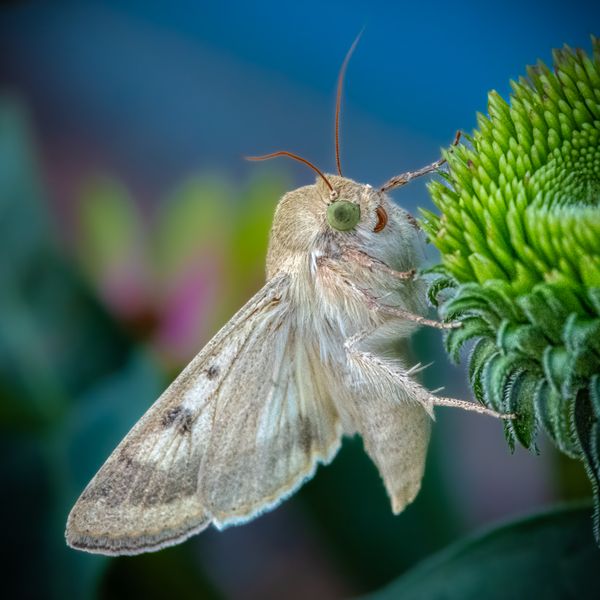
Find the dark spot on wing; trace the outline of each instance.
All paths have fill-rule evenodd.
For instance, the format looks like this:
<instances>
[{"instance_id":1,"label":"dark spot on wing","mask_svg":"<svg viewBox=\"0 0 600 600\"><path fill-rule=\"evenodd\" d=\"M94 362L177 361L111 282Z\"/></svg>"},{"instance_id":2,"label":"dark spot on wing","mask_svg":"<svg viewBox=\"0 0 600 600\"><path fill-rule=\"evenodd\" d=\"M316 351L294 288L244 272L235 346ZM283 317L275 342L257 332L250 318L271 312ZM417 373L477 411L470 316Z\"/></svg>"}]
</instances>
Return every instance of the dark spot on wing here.
<instances>
[{"instance_id":1,"label":"dark spot on wing","mask_svg":"<svg viewBox=\"0 0 600 600\"><path fill-rule=\"evenodd\" d=\"M193 422L193 417L191 412L189 409L180 406L169 409L162 417L161 424L164 429L168 429L175 426L180 434L190 433Z\"/></svg>"},{"instance_id":2,"label":"dark spot on wing","mask_svg":"<svg viewBox=\"0 0 600 600\"><path fill-rule=\"evenodd\" d=\"M190 411L185 409L178 420L178 432L181 434L186 434L191 432L192 425L193 423L193 419L192 415Z\"/></svg>"},{"instance_id":3,"label":"dark spot on wing","mask_svg":"<svg viewBox=\"0 0 600 600\"><path fill-rule=\"evenodd\" d=\"M219 375L220 371L219 367L216 365L211 365L206 371L206 375L209 380L213 380L214 379Z\"/></svg>"},{"instance_id":4,"label":"dark spot on wing","mask_svg":"<svg viewBox=\"0 0 600 600\"><path fill-rule=\"evenodd\" d=\"M164 414L162 420L162 425L164 429L168 428L172 426L182 412L182 407L178 406L170 409Z\"/></svg>"}]
</instances>

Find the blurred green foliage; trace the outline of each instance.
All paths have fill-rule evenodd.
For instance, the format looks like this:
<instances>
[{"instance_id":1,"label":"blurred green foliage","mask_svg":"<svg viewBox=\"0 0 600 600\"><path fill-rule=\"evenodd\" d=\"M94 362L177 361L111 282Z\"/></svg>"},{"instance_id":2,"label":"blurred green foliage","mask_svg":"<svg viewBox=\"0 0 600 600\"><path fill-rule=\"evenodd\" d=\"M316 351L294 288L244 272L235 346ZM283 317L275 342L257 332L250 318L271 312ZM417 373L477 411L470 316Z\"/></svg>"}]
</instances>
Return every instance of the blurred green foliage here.
<instances>
[{"instance_id":1,"label":"blurred green foliage","mask_svg":"<svg viewBox=\"0 0 600 600\"><path fill-rule=\"evenodd\" d=\"M506 524L454 544L428 559L379 592L368 596L369 600L478 600L482 598L489 600L540 598L547 600L563 600L569 598L588 600L597 599L600 588L600 576L598 552L589 528L589 506L558 509Z\"/></svg>"}]
</instances>

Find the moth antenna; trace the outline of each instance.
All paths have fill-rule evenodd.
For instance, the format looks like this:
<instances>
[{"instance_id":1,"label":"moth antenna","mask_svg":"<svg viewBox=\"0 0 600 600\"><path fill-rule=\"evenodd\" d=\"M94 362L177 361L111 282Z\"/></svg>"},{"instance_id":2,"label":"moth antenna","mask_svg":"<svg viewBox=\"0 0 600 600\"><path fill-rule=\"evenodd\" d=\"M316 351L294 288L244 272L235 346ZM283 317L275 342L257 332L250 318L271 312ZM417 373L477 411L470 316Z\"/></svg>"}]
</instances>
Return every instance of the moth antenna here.
<instances>
[{"instance_id":1,"label":"moth antenna","mask_svg":"<svg viewBox=\"0 0 600 600\"><path fill-rule=\"evenodd\" d=\"M335 144L336 162L338 174L342 176L340 156L340 150L339 137L340 123L341 105L343 86L345 75L349 61L363 33L364 29L360 31L347 53L342 64L338 77L336 98L335 121Z\"/></svg>"},{"instance_id":2,"label":"moth antenna","mask_svg":"<svg viewBox=\"0 0 600 600\"><path fill-rule=\"evenodd\" d=\"M321 170L309 161L293 153L286 151L278 151L276 152L259 156L246 156L245 159L251 161L261 161L283 156L291 158L306 165L316 172L322 179L330 190L332 197L337 197L337 193L330 182Z\"/></svg>"}]
</instances>

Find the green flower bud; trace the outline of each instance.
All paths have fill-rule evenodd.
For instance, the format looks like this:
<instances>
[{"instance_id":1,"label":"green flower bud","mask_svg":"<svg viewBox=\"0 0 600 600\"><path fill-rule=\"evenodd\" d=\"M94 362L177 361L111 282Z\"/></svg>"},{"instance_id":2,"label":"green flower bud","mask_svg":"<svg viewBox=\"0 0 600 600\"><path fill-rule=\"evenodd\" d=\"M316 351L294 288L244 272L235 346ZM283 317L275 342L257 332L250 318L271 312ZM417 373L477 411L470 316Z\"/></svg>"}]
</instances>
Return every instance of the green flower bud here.
<instances>
[{"instance_id":1,"label":"green flower bud","mask_svg":"<svg viewBox=\"0 0 600 600\"><path fill-rule=\"evenodd\" d=\"M469 361L469 378L477 400L497 410L516 413L517 418L506 425L507 440L532 447L538 428L543 428L563 452L584 462L596 497L596 535L598 540L598 484L600 480L600 42L592 37L593 55L566 47L554 52L554 70L540 63L528 69L528 77L513 83L510 104L494 92L489 93L488 117L478 115L478 130L464 143L446 152L448 171L443 180L430 183L429 192L441 215L423 211L423 226L441 254L441 263L432 270L441 276L430 288L430 296L435 302L439 291L452 285L454 293L439 305L443 318L459 320L464 325L446 335L447 350L456 359L464 342L476 340Z\"/></svg>"}]
</instances>

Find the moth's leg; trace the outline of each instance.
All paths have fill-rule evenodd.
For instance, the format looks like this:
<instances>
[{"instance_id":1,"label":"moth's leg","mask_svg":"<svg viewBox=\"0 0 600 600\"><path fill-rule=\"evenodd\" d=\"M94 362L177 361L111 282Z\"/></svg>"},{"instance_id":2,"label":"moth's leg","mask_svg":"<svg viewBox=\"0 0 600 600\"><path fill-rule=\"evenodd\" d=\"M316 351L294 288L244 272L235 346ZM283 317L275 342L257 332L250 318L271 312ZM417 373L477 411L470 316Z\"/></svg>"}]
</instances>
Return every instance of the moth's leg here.
<instances>
[{"instance_id":1,"label":"moth's leg","mask_svg":"<svg viewBox=\"0 0 600 600\"><path fill-rule=\"evenodd\" d=\"M415 322L421 325L444 330L453 329L461 327L461 323L457 322L444 322L433 320L411 312L405 309L399 307L395 307L383 304L374 296L367 291L359 287L350 280L344 279L345 284L363 297L368 307L373 310L409 321Z\"/></svg>"},{"instance_id":2,"label":"moth's leg","mask_svg":"<svg viewBox=\"0 0 600 600\"><path fill-rule=\"evenodd\" d=\"M424 326L445 330L458 328L462 326L460 322L444 322L432 320L399 307L394 307L383 304L376 298L364 289L359 288L352 283L347 283L363 296L368 306L372 309L382 313L401 318L405 320L412 321Z\"/></svg>"},{"instance_id":3,"label":"moth's leg","mask_svg":"<svg viewBox=\"0 0 600 600\"><path fill-rule=\"evenodd\" d=\"M339 261L329 257L321 256L316 259L317 268L327 269L341 279L342 282L364 299L368 307L374 310L409 321L415 322L421 325L445 330L461 327L461 323L457 322L450 322L448 323L432 320L399 307L394 307L383 304L369 292L359 287L344 274Z\"/></svg>"},{"instance_id":4,"label":"moth's leg","mask_svg":"<svg viewBox=\"0 0 600 600\"><path fill-rule=\"evenodd\" d=\"M515 418L515 414L511 413L501 413L472 402L446 397L439 397L434 395L430 395L432 406L445 406L463 409L463 410L475 412L486 415L505 420L511 420Z\"/></svg>"},{"instance_id":5,"label":"moth's leg","mask_svg":"<svg viewBox=\"0 0 600 600\"><path fill-rule=\"evenodd\" d=\"M500 413L476 403L450 398L436 396L412 379L410 375L415 372L415 368L407 370L400 369L392 362L373 353L359 349L358 345L373 333L371 332L362 332L346 340L344 347L348 358L356 364L367 368L370 373L376 374L385 380L393 382L407 392L410 397L415 399L430 411L435 406L449 406L479 413L501 419L512 419L516 416L511 413Z\"/></svg>"},{"instance_id":6,"label":"moth's leg","mask_svg":"<svg viewBox=\"0 0 600 600\"><path fill-rule=\"evenodd\" d=\"M434 162L429 165L418 170L404 173L393 177L384 184L381 188L382 193L404 185L417 178L435 171L445 163L447 159L443 158ZM456 146L461 136L461 131L457 131L452 146Z\"/></svg>"},{"instance_id":7,"label":"moth's leg","mask_svg":"<svg viewBox=\"0 0 600 600\"><path fill-rule=\"evenodd\" d=\"M398 271L391 268L382 261L366 253L356 249L346 249L342 251L342 256L346 257L356 262L360 265L370 270L377 270L388 274L400 280L412 280L417 272L414 268L407 271Z\"/></svg>"}]
</instances>

